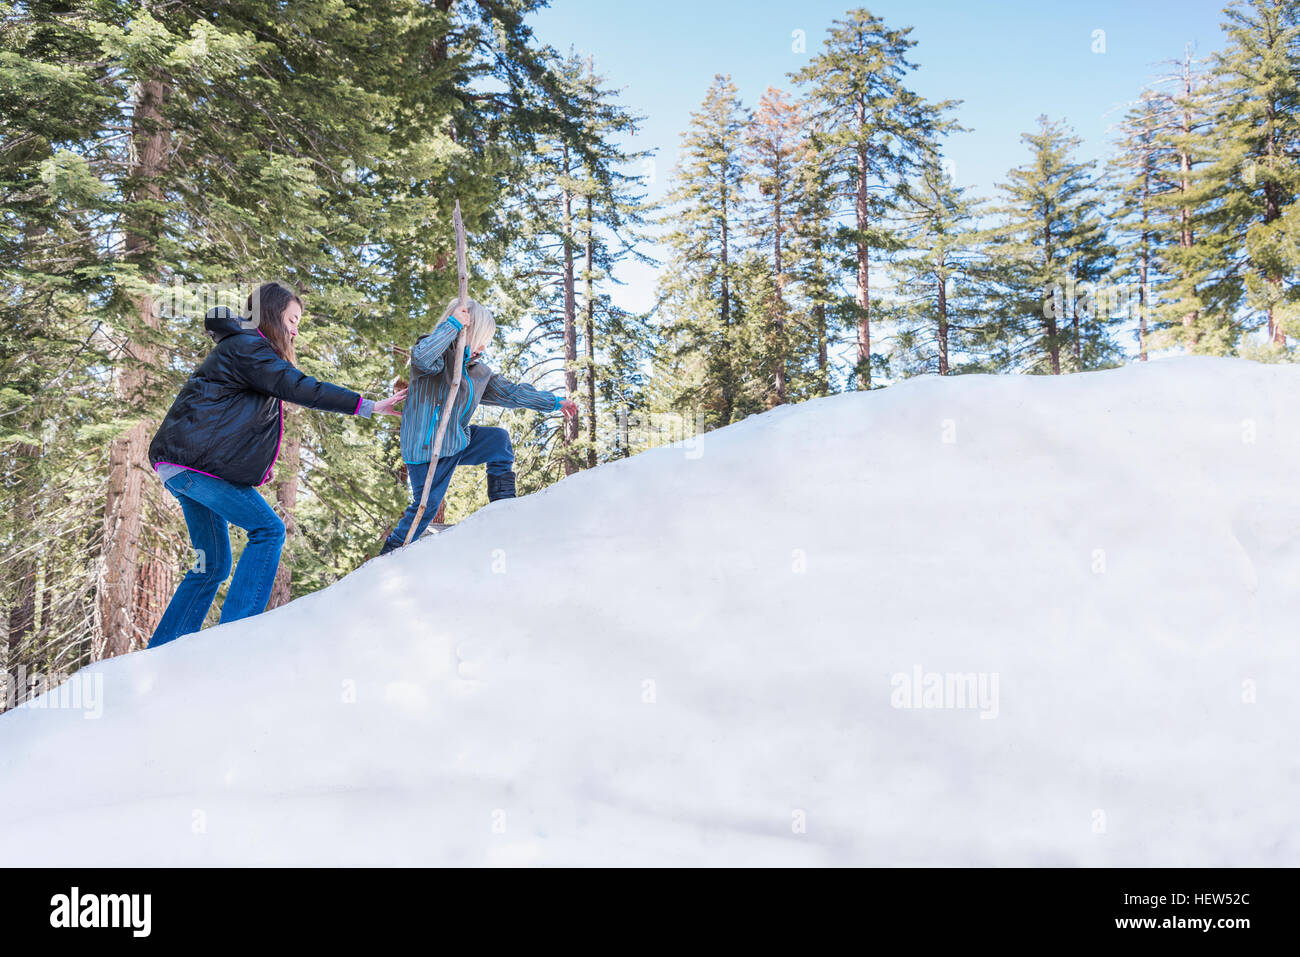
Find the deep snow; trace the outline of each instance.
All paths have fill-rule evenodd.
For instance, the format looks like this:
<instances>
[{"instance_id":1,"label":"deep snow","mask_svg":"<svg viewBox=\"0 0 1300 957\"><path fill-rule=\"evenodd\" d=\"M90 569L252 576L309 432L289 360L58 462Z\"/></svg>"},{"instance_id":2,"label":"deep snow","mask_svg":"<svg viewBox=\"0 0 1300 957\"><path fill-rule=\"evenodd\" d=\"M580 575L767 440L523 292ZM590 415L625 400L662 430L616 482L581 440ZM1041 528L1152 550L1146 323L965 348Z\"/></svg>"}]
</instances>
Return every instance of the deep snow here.
<instances>
[{"instance_id":1,"label":"deep snow","mask_svg":"<svg viewBox=\"0 0 1300 957\"><path fill-rule=\"evenodd\" d=\"M102 713L26 706L0 716L0 864L801 864L1300 865L1297 826L1300 580L1300 368L1192 357L1064 377L931 377L781 408L696 440L575 475L534 496L489 506L448 532L372 562L332 587L267 614L82 670L80 681L102 680ZM974 673L987 696L964 707L897 707L916 673Z\"/></svg>"}]
</instances>

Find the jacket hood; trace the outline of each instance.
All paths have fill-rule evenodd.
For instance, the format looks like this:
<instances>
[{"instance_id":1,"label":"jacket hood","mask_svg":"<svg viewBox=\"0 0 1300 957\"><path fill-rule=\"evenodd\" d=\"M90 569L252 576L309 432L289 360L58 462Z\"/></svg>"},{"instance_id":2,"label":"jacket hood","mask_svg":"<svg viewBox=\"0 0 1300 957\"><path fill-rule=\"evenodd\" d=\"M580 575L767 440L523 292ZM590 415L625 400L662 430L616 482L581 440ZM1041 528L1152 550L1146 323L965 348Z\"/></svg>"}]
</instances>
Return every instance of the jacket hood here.
<instances>
[{"instance_id":1,"label":"jacket hood","mask_svg":"<svg viewBox=\"0 0 1300 957\"><path fill-rule=\"evenodd\" d=\"M216 307L208 311L204 324L206 332L214 341L218 342L227 337L244 331L247 319L237 314L227 307Z\"/></svg>"}]
</instances>

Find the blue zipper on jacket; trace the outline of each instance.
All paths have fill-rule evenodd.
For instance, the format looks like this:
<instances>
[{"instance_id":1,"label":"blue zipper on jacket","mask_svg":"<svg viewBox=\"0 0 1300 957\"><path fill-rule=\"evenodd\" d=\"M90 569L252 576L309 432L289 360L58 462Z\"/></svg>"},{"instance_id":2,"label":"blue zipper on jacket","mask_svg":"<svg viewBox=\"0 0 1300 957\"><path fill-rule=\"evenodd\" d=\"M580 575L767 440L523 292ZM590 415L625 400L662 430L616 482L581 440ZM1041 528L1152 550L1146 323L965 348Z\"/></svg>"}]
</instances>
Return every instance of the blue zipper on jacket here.
<instances>
[{"instance_id":1,"label":"blue zipper on jacket","mask_svg":"<svg viewBox=\"0 0 1300 957\"><path fill-rule=\"evenodd\" d=\"M473 409L474 385L472 377L467 374L466 378L469 384L469 395L467 400L465 413L462 415L461 426L462 429L466 428L468 419Z\"/></svg>"},{"instance_id":2,"label":"blue zipper on jacket","mask_svg":"<svg viewBox=\"0 0 1300 957\"><path fill-rule=\"evenodd\" d=\"M441 415L441 403L435 403L426 442L429 447L430 459L436 454L441 459L441 451L432 449L434 433ZM472 377L466 375L464 379L469 384L469 393L465 407L465 411L462 415L460 426L463 430L473 406L474 385Z\"/></svg>"}]
</instances>

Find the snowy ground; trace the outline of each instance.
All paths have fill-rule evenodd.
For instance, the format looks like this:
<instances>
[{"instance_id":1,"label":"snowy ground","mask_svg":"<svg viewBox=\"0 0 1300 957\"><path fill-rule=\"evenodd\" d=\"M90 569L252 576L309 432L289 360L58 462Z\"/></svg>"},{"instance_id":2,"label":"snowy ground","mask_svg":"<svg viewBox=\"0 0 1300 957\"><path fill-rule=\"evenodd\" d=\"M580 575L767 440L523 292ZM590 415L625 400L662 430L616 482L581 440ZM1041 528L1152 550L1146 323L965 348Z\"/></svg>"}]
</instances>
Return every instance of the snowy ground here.
<instances>
[{"instance_id":1,"label":"snowy ground","mask_svg":"<svg viewBox=\"0 0 1300 957\"><path fill-rule=\"evenodd\" d=\"M372 563L332 587L269 614L85 669L80 680L102 692L95 709L25 707L0 716L0 865L470 864L1298 865L1300 566L1300 369L1217 359L1180 359L1076 376L927 378L776 410L706 437L577 475L535 496L490 506L449 532ZM964 701L926 683L969 673L977 695Z\"/></svg>"}]
</instances>

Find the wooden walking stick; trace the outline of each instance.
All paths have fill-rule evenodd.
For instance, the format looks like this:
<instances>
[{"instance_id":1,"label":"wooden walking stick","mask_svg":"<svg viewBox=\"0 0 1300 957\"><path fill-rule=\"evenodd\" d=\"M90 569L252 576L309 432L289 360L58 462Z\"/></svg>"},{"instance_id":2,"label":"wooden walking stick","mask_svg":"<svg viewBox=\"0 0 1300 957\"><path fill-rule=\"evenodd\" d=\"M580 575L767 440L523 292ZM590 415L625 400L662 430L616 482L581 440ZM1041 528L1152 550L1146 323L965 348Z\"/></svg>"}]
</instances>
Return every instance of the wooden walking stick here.
<instances>
[{"instance_id":1,"label":"wooden walking stick","mask_svg":"<svg viewBox=\"0 0 1300 957\"><path fill-rule=\"evenodd\" d=\"M434 441L431 448L431 455L420 501L415 517L407 531L404 546L412 541L426 508L445 430L458 394L462 376L464 345L468 330L468 323L460 332L457 338L453 379L445 401ZM465 232L458 199L454 205L453 218L455 232L459 289L459 309L467 306L468 292L468 280Z\"/></svg>"}]
</instances>

